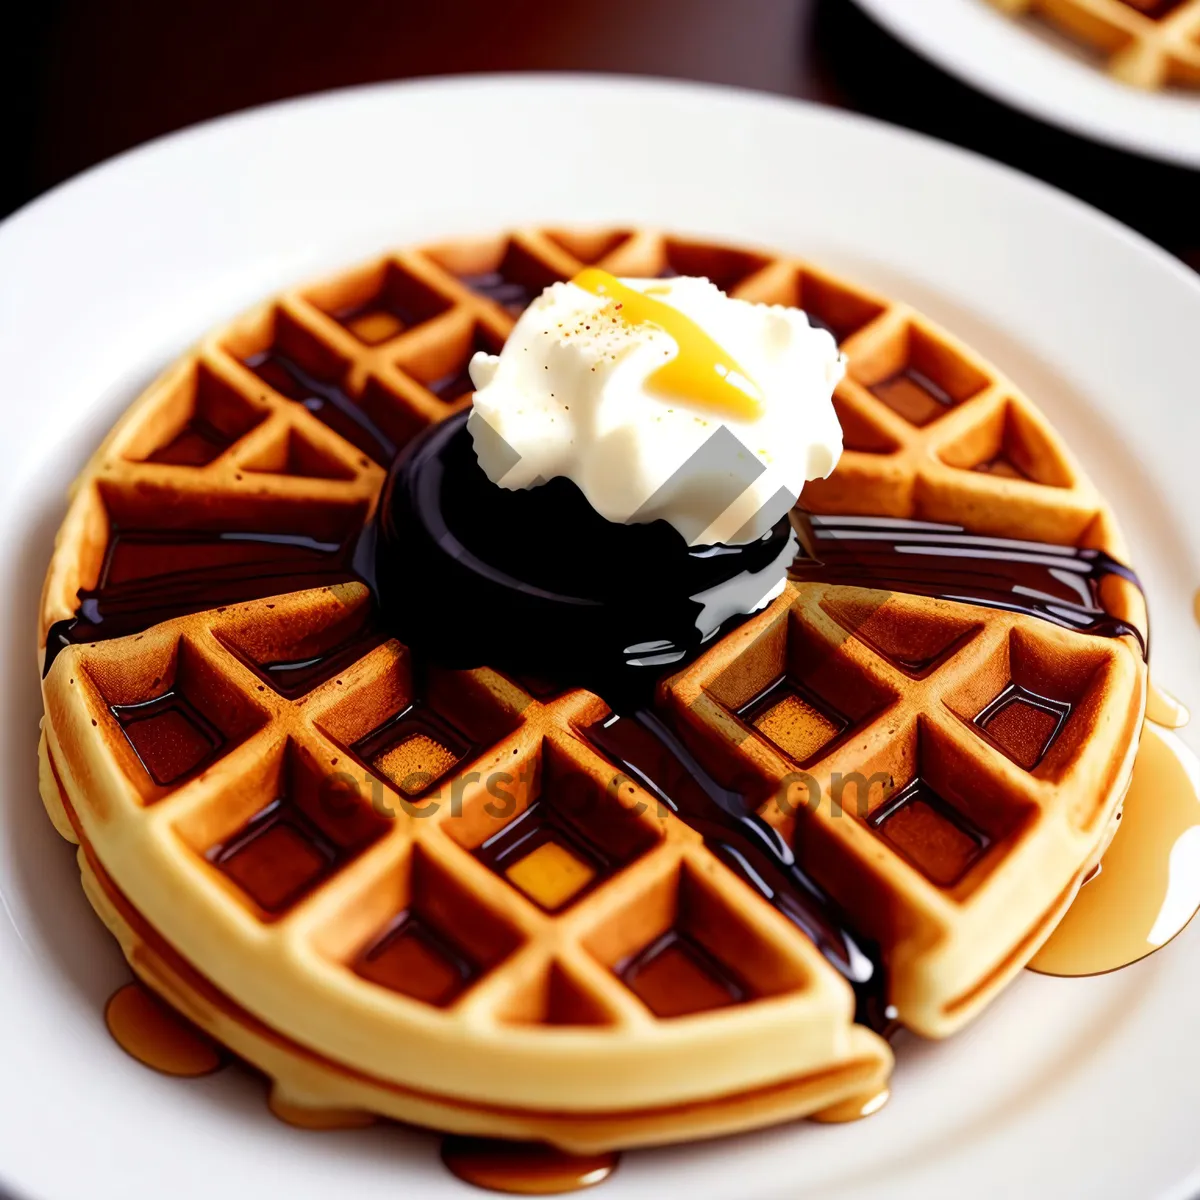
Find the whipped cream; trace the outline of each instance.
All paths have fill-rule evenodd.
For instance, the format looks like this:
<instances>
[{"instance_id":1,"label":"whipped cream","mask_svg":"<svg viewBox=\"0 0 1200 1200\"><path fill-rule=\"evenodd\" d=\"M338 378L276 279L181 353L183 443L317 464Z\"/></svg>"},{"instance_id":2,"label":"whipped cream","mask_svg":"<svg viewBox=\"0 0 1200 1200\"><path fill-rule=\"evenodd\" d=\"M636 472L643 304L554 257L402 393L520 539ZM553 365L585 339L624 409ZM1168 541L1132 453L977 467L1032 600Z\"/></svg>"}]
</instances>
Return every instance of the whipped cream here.
<instances>
[{"instance_id":1,"label":"whipped cream","mask_svg":"<svg viewBox=\"0 0 1200 1200\"><path fill-rule=\"evenodd\" d=\"M619 524L667 520L691 546L745 544L763 536L795 504L806 481L829 476L840 457L843 436L830 398L846 367L831 334L811 326L801 311L731 299L705 278L616 279L591 269L570 282L553 284L522 314L499 356L477 353L469 366L476 393L468 424L481 467L492 482L509 489L531 488L559 475L573 480L597 513Z\"/></svg>"}]
</instances>

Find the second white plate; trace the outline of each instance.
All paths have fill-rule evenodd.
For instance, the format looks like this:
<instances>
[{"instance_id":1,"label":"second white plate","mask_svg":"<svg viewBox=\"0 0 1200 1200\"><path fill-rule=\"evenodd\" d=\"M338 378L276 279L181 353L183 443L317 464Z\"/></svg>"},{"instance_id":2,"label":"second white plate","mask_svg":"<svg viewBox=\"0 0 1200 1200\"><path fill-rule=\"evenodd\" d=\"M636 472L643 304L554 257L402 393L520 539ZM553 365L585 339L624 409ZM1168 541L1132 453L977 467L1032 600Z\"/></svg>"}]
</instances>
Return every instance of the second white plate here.
<instances>
[{"instance_id":1,"label":"second white plate","mask_svg":"<svg viewBox=\"0 0 1200 1200\"><path fill-rule=\"evenodd\" d=\"M1097 141L1185 167L1200 168L1200 91L1141 91L1110 78L1099 63L1066 38L1031 20L1013 20L981 0L857 0L858 4L895 37L965 83L1035 117Z\"/></svg>"}]
</instances>

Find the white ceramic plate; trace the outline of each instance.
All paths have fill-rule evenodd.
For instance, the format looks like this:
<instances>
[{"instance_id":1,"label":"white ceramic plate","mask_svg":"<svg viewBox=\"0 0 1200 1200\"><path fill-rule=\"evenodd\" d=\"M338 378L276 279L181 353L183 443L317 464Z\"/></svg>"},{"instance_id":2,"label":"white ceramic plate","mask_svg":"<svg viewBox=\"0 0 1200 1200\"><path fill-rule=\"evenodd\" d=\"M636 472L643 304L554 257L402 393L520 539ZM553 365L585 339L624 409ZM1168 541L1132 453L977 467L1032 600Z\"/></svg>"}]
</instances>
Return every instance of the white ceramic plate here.
<instances>
[{"instance_id":1,"label":"white ceramic plate","mask_svg":"<svg viewBox=\"0 0 1200 1200\"><path fill-rule=\"evenodd\" d=\"M1158 92L1136 89L1108 77L1102 63L1073 41L1034 19L1014 20L981 0L857 0L860 6L897 38L962 81L1039 119L1120 148L1187 167L1200 168L1200 93L1173 89Z\"/></svg>"},{"instance_id":2,"label":"white ceramic plate","mask_svg":"<svg viewBox=\"0 0 1200 1200\"><path fill-rule=\"evenodd\" d=\"M166 1079L129 1060L105 1034L101 1005L128 973L80 894L72 852L51 830L36 796L37 685L33 634L37 595L67 486L88 452L145 381L208 326L282 285L394 244L531 222L638 222L744 240L801 253L917 304L996 360L1046 408L1108 491L1130 534L1152 603L1159 682L1200 704L1200 635L1190 610L1200 576L1196 329L1200 329L1200 282L1147 242L1055 191L960 151L862 119L780 100L700 87L609 79L505 77L378 87L298 101L203 126L135 151L64 186L0 226L0 550L5 587L0 593L0 730L4 783L0 808L0 1179L28 1200L307 1197L469 1194L439 1168L436 1137L389 1127L351 1133L302 1134L267 1115L261 1082L236 1069L192 1083ZM1200 1165L1194 1126L1200 1107L1200 922L1161 953L1123 973L1079 981L1025 975L966 1033L947 1043L902 1046L891 1105L866 1123L840 1127L800 1125L724 1141L629 1155L601 1193L610 1200L674 1195L833 1198L958 1196L1178 1197Z\"/></svg>"}]
</instances>

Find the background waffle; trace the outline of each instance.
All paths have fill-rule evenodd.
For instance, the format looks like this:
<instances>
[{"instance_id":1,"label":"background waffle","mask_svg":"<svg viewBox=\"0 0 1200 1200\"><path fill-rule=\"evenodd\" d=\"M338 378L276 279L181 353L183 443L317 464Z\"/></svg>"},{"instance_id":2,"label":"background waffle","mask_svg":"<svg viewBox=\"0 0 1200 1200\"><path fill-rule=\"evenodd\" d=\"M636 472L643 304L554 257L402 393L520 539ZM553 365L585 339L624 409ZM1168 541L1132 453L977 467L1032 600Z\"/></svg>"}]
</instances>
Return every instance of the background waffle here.
<instances>
[{"instance_id":1,"label":"background waffle","mask_svg":"<svg viewBox=\"0 0 1200 1200\"><path fill-rule=\"evenodd\" d=\"M693 831L619 774L575 732L606 714L598 698L484 670L414 674L407 649L375 632L365 587L339 583L197 611L124 637L64 648L44 679L43 796L59 831L79 842L87 891L142 977L195 1020L273 1077L292 1103L361 1107L454 1130L548 1139L573 1148L681 1140L812 1112L881 1088L892 1063L886 1043L852 1021L854 996L805 936L722 866ZM500 346L519 310L547 284L594 262L619 275L702 274L737 296L801 306L842 341L851 367L835 398L848 448L834 477L804 494L812 508L958 521L976 530L1126 552L1108 509L1039 412L993 369L920 315L788 258L642 232L531 232L390 255L327 282L290 292L212 335L137 399L77 480L44 587L39 643L99 582L134 590L179 552L229 555L257 532L348 547L373 507L389 456L419 429L470 402L465 366L475 348ZM966 1021L1038 947L1107 841L1131 767L1146 685L1136 639L1098 639L981 608L801 584L664 686L663 699L714 771L738 776L821 881L886 947L900 1021L940 1035ZM883 769L929 793L898 822L780 811L772 789L796 766L814 773ZM1067 712L1032 762L1027 720L972 724L1013 684L1059 699ZM1110 576L1105 606L1144 630L1140 593ZM982 834L989 844L952 879L944 857Z\"/></svg>"},{"instance_id":2,"label":"background waffle","mask_svg":"<svg viewBox=\"0 0 1200 1200\"><path fill-rule=\"evenodd\" d=\"M1173 86L1200 87L1200 0L990 0L997 8L1014 15L1032 14L1056 26L1106 58L1110 72L1123 82L1147 89Z\"/></svg>"}]
</instances>

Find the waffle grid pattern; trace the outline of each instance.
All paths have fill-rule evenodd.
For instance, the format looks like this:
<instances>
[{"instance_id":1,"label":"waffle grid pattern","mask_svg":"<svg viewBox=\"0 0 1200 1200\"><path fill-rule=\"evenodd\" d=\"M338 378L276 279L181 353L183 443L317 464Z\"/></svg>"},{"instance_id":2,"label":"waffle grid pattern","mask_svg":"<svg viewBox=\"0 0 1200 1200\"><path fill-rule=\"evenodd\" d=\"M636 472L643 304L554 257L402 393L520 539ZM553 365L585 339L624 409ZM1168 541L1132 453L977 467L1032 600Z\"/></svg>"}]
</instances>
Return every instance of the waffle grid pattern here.
<instances>
[{"instance_id":1,"label":"waffle grid pattern","mask_svg":"<svg viewBox=\"0 0 1200 1200\"><path fill-rule=\"evenodd\" d=\"M64 650L45 681L47 749L82 832L132 905L217 986L282 1033L353 1068L396 1081L437 1079L443 1092L499 1106L679 1105L824 1072L818 1108L887 1073L891 1054L877 1037L852 1024L850 991L795 928L747 892L688 829L629 786L573 732L604 715L603 703L581 691L553 697L487 670L431 677L417 688L403 647L374 637L342 653L337 672L296 698L276 692L268 665L331 650L367 605L364 589L350 584L188 616L135 637ZM395 253L322 284L292 290L209 337L132 406L77 482L45 584L40 639L111 566L115 530L255 530L348 542L375 504L387 451L470 401L462 372L475 348L500 346L524 301L590 262L623 275L704 274L738 297L802 307L839 337L850 363L836 398L848 445L837 473L804 496L814 509L958 521L984 532L1101 547L1128 558L1109 511L1049 425L1009 381L924 317L795 260L640 231L581 234L543 230ZM1020 923L1048 933L1046 914L1012 898L1009 863L1043 864L1064 902L1101 848L1120 795L1117 775L1099 790L1099 745L1089 758L1083 731L1102 729L1132 754L1136 731L1115 732L1138 712L1145 671L1130 639L1109 643L955 606L882 597L852 616L841 592L804 585L717 646L667 688L701 749L773 789L796 766L736 715L757 692L788 673L792 651L847 666L860 697L832 696L837 711L861 717L838 743L838 763L886 764L899 781L928 759L983 765L994 800L972 818L997 832L988 851L952 887L934 886L903 851L861 822L813 816L811 848L830 848L828 885L855 914L887 913L877 934L894 948L895 1001L912 1027L939 1035L963 1023L1037 947L1019 942ZM550 910L480 856L506 823L487 814L489 776L513 761L527 772L512 820L568 775L630 834L635 851ZM754 1002L701 1004L685 1020L659 1013L618 975L653 940L674 931L701 943L703 961L727 965ZM1075 711L1041 766L1025 773L968 726L1025 662L1033 684L1065 687ZM918 690L928 714L887 723L914 682L867 647L878 623L899 614L911 623L967 624L964 643ZM417 997L379 982L413 914L455 942L473 973ZM235 859L249 824L282 796L300 815L269 830L273 854L303 858L288 886L259 894ZM360 761L367 739L416 703L463 734L464 753L439 746ZM185 769L152 771L119 712L179 697L166 745ZM348 773L355 778L336 821L314 806L326 779ZM1144 628L1140 594L1114 579L1106 606ZM461 802L461 819L425 815L431 788ZM193 709L216 731L208 747L186 725ZM763 801L763 814L793 837L792 819ZM988 920L1012 901L998 937ZM440 949L424 932L417 957Z\"/></svg>"},{"instance_id":2,"label":"waffle grid pattern","mask_svg":"<svg viewBox=\"0 0 1200 1200\"><path fill-rule=\"evenodd\" d=\"M1142 88L1200 87L1200 0L1004 0L990 0L998 9L1015 16L1032 15L1047 21L1106 58L1110 74L1125 83Z\"/></svg>"},{"instance_id":3,"label":"waffle grid pattern","mask_svg":"<svg viewBox=\"0 0 1200 1200\"><path fill-rule=\"evenodd\" d=\"M806 938L770 909L744 905L742 886L683 825L584 746L570 729L603 709L593 697L577 692L543 705L490 670L431 675L426 696L458 726L509 730L442 779L436 793L417 799L348 754L347 744L410 704L413 685L406 650L387 642L297 701L276 694L231 646L251 644L266 621L310 648L369 598L359 584L252 603L160 625L136 642L111 641L71 654L72 720L101 733L127 786L104 815L66 783L80 819L101 848L119 826L127 843L117 855L132 872L113 869L136 908L153 911L165 937L252 1010L271 1012L274 1027L340 1061L389 1079L435 1079L451 1094L477 1088L474 1057L483 1050L524 1057L525 1080L503 1079L503 1095L481 1098L538 1105L542 1068L561 1065L562 1046L537 1034L550 1027L570 1028L577 1045L576 1076L583 1106L602 1109L629 1103L631 1090L650 1088L639 1103L664 1103L660 1079L641 1079L636 1065L663 1023L617 976L619 965L667 931L685 927L747 981L759 1013L752 1025L718 1010L696 1017L712 1024L703 1036L718 1057L723 1046L766 1078L738 1080L739 1086L770 1081L782 1060L792 1078L814 1067L887 1063L886 1049L870 1033L850 1026L851 998ZM637 827L633 860L576 902L549 913L471 853L543 795L551 805L571 801L610 833L619 823ZM211 861L211 852L281 798L300 806L348 851L331 870L282 906L267 909ZM154 687L183 695L227 736L217 755L165 788L154 782L111 712ZM415 913L460 947L479 973L448 1005L362 982L362 959L403 913ZM791 1046L767 1063L753 1047L766 1027ZM697 1071L686 1063L688 1039L677 1040L668 1090ZM53 761L72 761L54 747L74 738L57 719L49 736ZM286 873L288 857L276 848L264 866ZM639 1079L609 1075L616 1054ZM398 1019L421 1033L412 1041L394 1036ZM170 913L153 901L166 893L177 897ZM307 1003L279 1005L300 987ZM338 781L321 795L319 779Z\"/></svg>"},{"instance_id":4,"label":"waffle grid pattern","mask_svg":"<svg viewBox=\"0 0 1200 1200\"><path fill-rule=\"evenodd\" d=\"M1021 966L1064 911L1080 878L1108 840L1135 749L1139 667L1126 646L1104 638L1082 638L1032 618L975 610L940 602L808 584L791 591L669 684L671 700L697 754L717 775L760 800L758 812L794 845L802 862L830 887L857 925L882 944L891 974L892 1000L909 1026L934 1036L950 1032L982 1007ZM847 730L802 760L744 716L748 700L782 678L803 686L811 704L847 719ZM976 720L1016 685L1060 701L1067 715L1057 726L1037 723L1037 710L1018 697L1012 723L982 728ZM911 832L876 818L911 785L917 785L922 821ZM1113 762L1113 733L1128 752Z\"/></svg>"}]
</instances>

